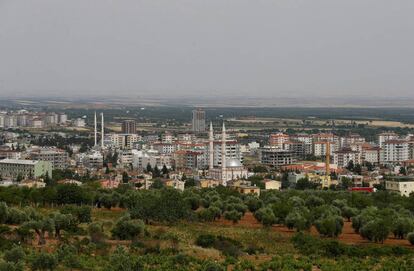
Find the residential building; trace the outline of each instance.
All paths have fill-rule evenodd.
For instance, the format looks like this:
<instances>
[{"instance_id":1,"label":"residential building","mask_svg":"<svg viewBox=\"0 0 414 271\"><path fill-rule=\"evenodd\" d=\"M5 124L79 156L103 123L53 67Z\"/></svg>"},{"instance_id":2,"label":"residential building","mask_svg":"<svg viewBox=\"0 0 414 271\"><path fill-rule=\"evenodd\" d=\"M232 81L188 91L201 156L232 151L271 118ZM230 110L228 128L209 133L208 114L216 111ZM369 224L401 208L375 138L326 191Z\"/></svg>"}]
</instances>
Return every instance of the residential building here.
<instances>
[{"instance_id":1,"label":"residential building","mask_svg":"<svg viewBox=\"0 0 414 271\"><path fill-rule=\"evenodd\" d=\"M412 193L414 192L414 178L410 177L400 177L389 180L385 180L385 184L386 190L396 192L403 196L407 196L407 197Z\"/></svg>"},{"instance_id":2,"label":"residential building","mask_svg":"<svg viewBox=\"0 0 414 271\"><path fill-rule=\"evenodd\" d=\"M0 172L2 177L6 177L15 178L19 177L26 178L37 178L48 175L52 178L52 163L45 161L25 160L9 159L0 160Z\"/></svg>"},{"instance_id":3,"label":"residential building","mask_svg":"<svg viewBox=\"0 0 414 271\"><path fill-rule=\"evenodd\" d=\"M193 132L205 132L206 128L205 115L205 111L201 109L197 109L192 111L192 128Z\"/></svg>"},{"instance_id":4,"label":"residential building","mask_svg":"<svg viewBox=\"0 0 414 271\"><path fill-rule=\"evenodd\" d=\"M259 153L261 163L266 165L275 166L279 166L292 164L296 162L297 161L296 156L296 155L293 151L283 150L277 148L269 147L265 147L261 148Z\"/></svg>"},{"instance_id":5,"label":"residential building","mask_svg":"<svg viewBox=\"0 0 414 271\"><path fill-rule=\"evenodd\" d=\"M135 120L124 120L122 123L122 133L125 134L135 134L136 132L136 124Z\"/></svg>"}]
</instances>

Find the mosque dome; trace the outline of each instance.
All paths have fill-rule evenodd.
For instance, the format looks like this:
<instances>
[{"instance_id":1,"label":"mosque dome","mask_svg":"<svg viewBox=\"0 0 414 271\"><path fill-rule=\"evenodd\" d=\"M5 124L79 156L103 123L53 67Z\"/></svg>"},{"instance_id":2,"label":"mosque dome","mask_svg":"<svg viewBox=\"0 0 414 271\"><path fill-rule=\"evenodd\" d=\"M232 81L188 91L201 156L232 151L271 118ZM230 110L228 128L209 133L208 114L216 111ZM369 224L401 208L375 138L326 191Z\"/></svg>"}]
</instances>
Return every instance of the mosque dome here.
<instances>
[{"instance_id":1,"label":"mosque dome","mask_svg":"<svg viewBox=\"0 0 414 271\"><path fill-rule=\"evenodd\" d=\"M226 166L227 168L231 168L242 167L242 165L240 161L237 159L234 158L226 160Z\"/></svg>"}]
</instances>

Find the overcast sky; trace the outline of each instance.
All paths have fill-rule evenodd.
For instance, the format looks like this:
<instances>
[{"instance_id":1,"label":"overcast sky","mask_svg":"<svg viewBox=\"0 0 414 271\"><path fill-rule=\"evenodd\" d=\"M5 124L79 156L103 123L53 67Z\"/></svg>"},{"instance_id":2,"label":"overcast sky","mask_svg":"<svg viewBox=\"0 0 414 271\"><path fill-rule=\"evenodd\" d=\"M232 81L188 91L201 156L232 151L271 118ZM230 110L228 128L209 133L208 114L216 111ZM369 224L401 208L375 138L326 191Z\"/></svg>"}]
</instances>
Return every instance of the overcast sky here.
<instances>
[{"instance_id":1,"label":"overcast sky","mask_svg":"<svg viewBox=\"0 0 414 271\"><path fill-rule=\"evenodd\" d=\"M0 0L0 93L6 96L17 95L42 95L67 96L96 94L101 95L185 95L198 93L220 95L243 94L276 96L354 95L405 96L414 97L414 0L167 0Z\"/></svg>"}]
</instances>

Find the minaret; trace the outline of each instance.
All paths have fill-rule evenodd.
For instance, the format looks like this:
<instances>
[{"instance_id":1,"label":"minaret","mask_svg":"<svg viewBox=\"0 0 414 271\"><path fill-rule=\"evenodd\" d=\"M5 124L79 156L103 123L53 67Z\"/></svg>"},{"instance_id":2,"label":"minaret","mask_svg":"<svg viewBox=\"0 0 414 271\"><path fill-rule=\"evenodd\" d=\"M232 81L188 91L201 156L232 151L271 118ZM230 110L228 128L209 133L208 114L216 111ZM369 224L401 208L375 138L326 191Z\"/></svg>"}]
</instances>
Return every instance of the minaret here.
<instances>
[{"instance_id":1,"label":"minaret","mask_svg":"<svg viewBox=\"0 0 414 271\"><path fill-rule=\"evenodd\" d=\"M226 184L226 147L226 135L225 124L223 120L222 137L221 155L222 177L223 185L225 186Z\"/></svg>"},{"instance_id":2,"label":"minaret","mask_svg":"<svg viewBox=\"0 0 414 271\"><path fill-rule=\"evenodd\" d=\"M209 140L209 170L212 170L214 166L214 134L212 122L210 122Z\"/></svg>"},{"instance_id":3,"label":"minaret","mask_svg":"<svg viewBox=\"0 0 414 271\"><path fill-rule=\"evenodd\" d=\"M94 145L96 148L97 144L97 117L96 112L95 110L94 119Z\"/></svg>"},{"instance_id":4,"label":"minaret","mask_svg":"<svg viewBox=\"0 0 414 271\"><path fill-rule=\"evenodd\" d=\"M104 149L104 115L102 111L101 116L101 148Z\"/></svg>"}]
</instances>

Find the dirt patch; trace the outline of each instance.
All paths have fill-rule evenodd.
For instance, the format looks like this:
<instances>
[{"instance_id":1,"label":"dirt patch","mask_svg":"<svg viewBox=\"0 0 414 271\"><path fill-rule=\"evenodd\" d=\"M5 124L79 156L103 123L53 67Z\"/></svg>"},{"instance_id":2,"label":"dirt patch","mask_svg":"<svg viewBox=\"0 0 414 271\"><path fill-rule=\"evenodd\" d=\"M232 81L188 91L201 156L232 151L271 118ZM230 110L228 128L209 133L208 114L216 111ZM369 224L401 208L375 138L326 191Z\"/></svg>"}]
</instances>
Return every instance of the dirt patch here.
<instances>
[{"instance_id":1,"label":"dirt patch","mask_svg":"<svg viewBox=\"0 0 414 271\"><path fill-rule=\"evenodd\" d=\"M372 244L372 242L362 238L360 235L355 233L352 227L352 223L344 220L344 225L342 234L336 239L347 244ZM216 225L218 224L225 226L233 226L251 228L263 228L262 224L258 222L255 218L251 212L247 212L237 224L235 224L230 221L222 218L212 223ZM403 239L397 239L390 235L388 239L383 243L386 245L394 245L412 247L408 241ZM295 234L295 231L290 229L283 225L272 225L272 230L281 234L291 236ZM311 227L310 233L315 236L320 236L315 227Z\"/></svg>"}]
</instances>

